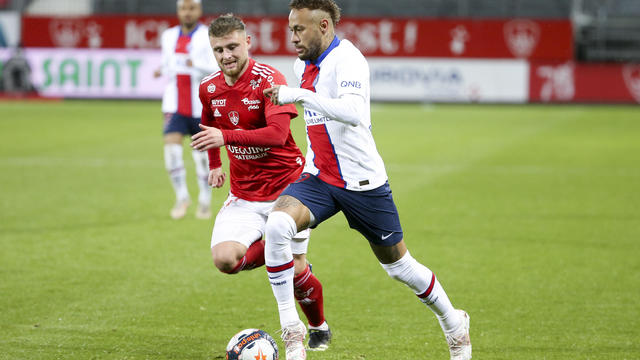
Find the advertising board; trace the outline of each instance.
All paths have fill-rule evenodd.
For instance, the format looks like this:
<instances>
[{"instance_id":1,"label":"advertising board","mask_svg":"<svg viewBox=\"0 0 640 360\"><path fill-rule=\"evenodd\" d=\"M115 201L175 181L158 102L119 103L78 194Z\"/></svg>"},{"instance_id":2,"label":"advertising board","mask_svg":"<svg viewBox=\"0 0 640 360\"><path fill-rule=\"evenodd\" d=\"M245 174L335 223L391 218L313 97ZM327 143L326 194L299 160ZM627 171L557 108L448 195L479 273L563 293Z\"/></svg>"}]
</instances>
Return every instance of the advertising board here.
<instances>
[{"instance_id":1,"label":"advertising board","mask_svg":"<svg viewBox=\"0 0 640 360\"><path fill-rule=\"evenodd\" d=\"M553 60L568 60L573 58L573 32L570 20L510 19L478 19L378 18L352 18L344 17L337 27L338 37L350 39L366 56L480 58L507 58ZM57 17L23 16L23 44L28 47L118 48L159 48L160 36L165 29L176 24L175 16L113 16ZM290 55L294 53L290 43L290 36L287 17L261 17L249 16L243 18L246 23L248 33L253 37L253 55ZM203 18L203 23L208 24L213 17Z\"/></svg>"},{"instance_id":2,"label":"advertising board","mask_svg":"<svg viewBox=\"0 0 640 360\"><path fill-rule=\"evenodd\" d=\"M152 75L154 70L160 66L160 55L158 50L74 49L28 48L23 52L31 67L31 81L41 96L48 97L93 98L160 98L166 79L159 78L155 79ZM11 50L0 51L0 59L6 61L11 55Z\"/></svg>"},{"instance_id":3,"label":"advertising board","mask_svg":"<svg viewBox=\"0 0 640 360\"><path fill-rule=\"evenodd\" d=\"M547 63L535 62L531 64L530 81L530 102L578 102L587 103L591 102L604 103L640 103L640 64L623 64L609 63L605 64L581 63L570 62L555 62Z\"/></svg>"}]
</instances>

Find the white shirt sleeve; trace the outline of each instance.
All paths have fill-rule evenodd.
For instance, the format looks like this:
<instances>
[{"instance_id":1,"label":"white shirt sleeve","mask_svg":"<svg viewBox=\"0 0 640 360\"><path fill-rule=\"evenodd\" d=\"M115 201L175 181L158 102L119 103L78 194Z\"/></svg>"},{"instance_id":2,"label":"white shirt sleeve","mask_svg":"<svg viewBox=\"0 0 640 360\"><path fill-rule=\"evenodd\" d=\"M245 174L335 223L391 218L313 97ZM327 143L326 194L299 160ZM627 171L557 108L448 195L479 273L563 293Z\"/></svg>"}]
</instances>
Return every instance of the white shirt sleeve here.
<instances>
[{"instance_id":1,"label":"white shirt sleeve","mask_svg":"<svg viewBox=\"0 0 640 360\"><path fill-rule=\"evenodd\" d=\"M170 56L171 50L167 39L169 31L165 30L162 35L161 40L161 73L165 76L170 75L170 66L169 68L170 60Z\"/></svg>"},{"instance_id":2,"label":"white shirt sleeve","mask_svg":"<svg viewBox=\"0 0 640 360\"><path fill-rule=\"evenodd\" d=\"M328 118L353 126L357 126L362 118L365 111L366 103L364 98L360 95L348 93L342 95L338 98L330 98L324 97L307 89L295 88L284 86L280 86L278 93L278 100L279 104L287 104L297 102L301 102L304 107L323 114Z\"/></svg>"}]
</instances>

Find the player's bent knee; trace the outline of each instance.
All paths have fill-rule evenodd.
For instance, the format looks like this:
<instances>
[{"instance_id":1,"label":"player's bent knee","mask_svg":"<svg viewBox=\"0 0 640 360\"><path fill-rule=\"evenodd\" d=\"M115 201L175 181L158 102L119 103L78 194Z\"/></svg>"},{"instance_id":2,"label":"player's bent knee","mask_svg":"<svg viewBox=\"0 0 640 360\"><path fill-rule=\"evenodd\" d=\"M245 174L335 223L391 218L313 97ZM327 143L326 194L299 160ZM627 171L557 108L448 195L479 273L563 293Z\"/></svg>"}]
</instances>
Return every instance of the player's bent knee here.
<instances>
[{"instance_id":1,"label":"player's bent knee","mask_svg":"<svg viewBox=\"0 0 640 360\"><path fill-rule=\"evenodd\" d=\"M219 252L217 252L212 249L212 256L214 264L218 270L224 273L231 274L235 273L234 270L238 264L238 260L235 255Z\"/></svg>"},{"instance_id":2,"label":"player's bent knee","mask_svg":"<svg viewBox=\"0 0 640 360\"><path fill-rule=\"evenodd\" d=\"M290 241L297 232L297 227L295 221L288 213L280 211L273 211L269 216L265 226L265 238L267 243L280 244L284 244L288 241Z\"/></svg>"}]
</instances>

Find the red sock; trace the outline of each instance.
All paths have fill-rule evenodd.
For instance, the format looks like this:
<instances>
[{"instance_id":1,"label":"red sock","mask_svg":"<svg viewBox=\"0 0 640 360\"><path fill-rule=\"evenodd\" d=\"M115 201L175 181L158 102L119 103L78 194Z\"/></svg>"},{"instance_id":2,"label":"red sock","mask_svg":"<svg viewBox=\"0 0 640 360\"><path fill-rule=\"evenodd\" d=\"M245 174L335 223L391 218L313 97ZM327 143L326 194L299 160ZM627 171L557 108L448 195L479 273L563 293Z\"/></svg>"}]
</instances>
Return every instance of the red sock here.
<instances>
[{"instance_id":1,"label":"red sock","mask_svg":"<svg viewBox=\"0 0 640 360\"><path fill-rule=\"evenodd\" d=\"M305 270L294 278L294 290L296 299L306 316L310 325L316 327L322 325L325 321L323 303L322 286L320 282L312 273L308 265Z\"/></svg>"},{"instance_id":2,"label":"red sock","mask_svg":"<svg viewBox=\"0 0 640 360\"><path fill-rule=\"evenodd\" d=\"M240 271L246 270L250 270L261 266L265 264L264 252L265 240L259 240L254 242L253 242L247 250L243 258L240 259L235 267L228 273L234 274Z\"/></svg>"}]
</instances>

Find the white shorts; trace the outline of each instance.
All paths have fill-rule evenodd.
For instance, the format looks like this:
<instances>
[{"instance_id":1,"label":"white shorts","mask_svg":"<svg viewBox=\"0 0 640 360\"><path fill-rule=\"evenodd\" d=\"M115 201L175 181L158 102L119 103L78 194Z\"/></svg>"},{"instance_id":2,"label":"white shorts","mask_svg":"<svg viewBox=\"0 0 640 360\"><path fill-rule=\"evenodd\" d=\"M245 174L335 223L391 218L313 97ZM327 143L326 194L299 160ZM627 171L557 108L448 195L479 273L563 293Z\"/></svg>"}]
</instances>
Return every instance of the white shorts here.
<instances>
[{"instance_id":1,"label":"white shorts","mask_svg":"<svg viewBox=\"0 0 640 360\"><path fill-rule=\"evenodd\" d=\"M234 241L242 244L248 248L252 243L261 239L264 235L265 226L268 216L273 208L275 201L261 202L242 200L230 193L216 217L212 234L211 243L211 247L226 241ZM306 229L295 235L291 244L293 254L306 254L308 245L308 241L310 233L310 229Z\"/></svg>"}]
</instances>

